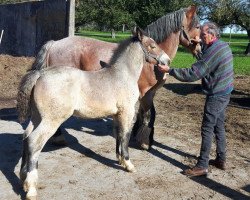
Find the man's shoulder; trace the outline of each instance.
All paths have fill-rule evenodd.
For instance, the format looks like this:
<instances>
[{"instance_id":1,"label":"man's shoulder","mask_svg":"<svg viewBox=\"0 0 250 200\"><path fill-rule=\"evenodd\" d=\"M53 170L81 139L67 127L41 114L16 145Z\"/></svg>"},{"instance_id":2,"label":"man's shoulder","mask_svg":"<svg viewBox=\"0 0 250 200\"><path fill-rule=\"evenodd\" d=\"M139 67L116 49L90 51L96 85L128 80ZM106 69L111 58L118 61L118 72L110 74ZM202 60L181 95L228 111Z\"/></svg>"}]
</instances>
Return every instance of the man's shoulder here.
<instances>
[{"instance_id":1,"label":"man's shoulder","mask_svg":"<svg viewBox=\"0 0 250 200\"><path fill-rule=\"evenodd\" d=\"M228 46L229 47L228 43L220 39L219 39L215 42L217 45L224 46Z\"/></svg>"}]
</instances>

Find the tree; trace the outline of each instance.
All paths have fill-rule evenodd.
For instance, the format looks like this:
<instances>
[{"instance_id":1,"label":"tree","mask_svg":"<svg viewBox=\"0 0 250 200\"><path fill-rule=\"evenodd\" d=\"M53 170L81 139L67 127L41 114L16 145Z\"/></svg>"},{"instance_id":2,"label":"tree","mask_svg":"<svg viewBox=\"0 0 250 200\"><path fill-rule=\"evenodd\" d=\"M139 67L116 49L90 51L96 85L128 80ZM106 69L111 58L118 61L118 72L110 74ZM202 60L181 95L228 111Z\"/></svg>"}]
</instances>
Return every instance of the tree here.
<instances>
[{"instance_id":1,"label":"tree","mask_svg":"<svg viewBox=\"0 0 250 200\"><path fill-rule=\"evenodd\" d=\"M121 28L125 23L127 26L131 26L131 24L134 24L133 18L129 12L127 11L126 6L127 1L121 0L97 0L99 1L91 0L82 0L77 7L76 17L76 21L77 25L75 26L85 25L91 23L95 23L100 30L109 30L113 29L117 30Z\"/></svg>"},{"instance_id":2,"label":"tree","mask_svg":"<svg viewBox=\"0 0 250 200\"><path fill-rule=\"evenodd\" d=\"M162 16L166 15L168 13L175 11L193 4L193 0L173 0L169 1L163 0L100 0L96 1L92 0L79 0L79 6L77 6L76 17L76 21L77 25L83 25L88 23L93 22L97 24L100 30L107 29L113 29L117 30L124 25L131 27L137 24L142 28L144 28L149 24Z\"/></svg>"},{"instance_id":3,"label":"tree","mask_svg":"<svg viewBox=\"0 0 250 200\"><path fill-rule=\"evenodd\" d=\"M200 16L211 21L215 22L222 28L229 25L236 25L241 27L242 29L247 31L247 33L249 41L247 48L245 52L246 55L250 55L250 2L247 0L197 0L199 1L195 1L200 4Z\"/></svg>"},{"instance_id":4,"label":"tree","mask_svg":"<svg viewBox=\"0 0 250 200\"><path fill-rule=\"evenodd\" d=\"M172 0L168 1L164 0L146 0L148 1L142 0L130 0L127 4L127 8L129 12L130 13L131 13L137 25L138 25L142 28L144 28L149 24L161 17L167 14L180 9L181 8L187 7L190 5L194 4L192 0Z\"/></svg>"}]
</instances>

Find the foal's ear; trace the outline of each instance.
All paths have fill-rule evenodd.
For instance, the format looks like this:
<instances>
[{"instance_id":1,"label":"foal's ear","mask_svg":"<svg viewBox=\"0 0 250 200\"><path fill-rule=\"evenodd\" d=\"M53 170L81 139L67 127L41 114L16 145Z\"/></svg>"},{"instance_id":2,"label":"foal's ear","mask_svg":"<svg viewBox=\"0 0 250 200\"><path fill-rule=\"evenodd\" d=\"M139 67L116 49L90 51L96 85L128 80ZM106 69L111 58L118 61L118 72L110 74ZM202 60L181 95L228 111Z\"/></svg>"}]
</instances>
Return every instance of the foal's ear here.
<instances>
[{"instance_id":1,"label":"foal's ear","mask_svg":"<svg viewBox=\"0 0 250 200\"><path fill-rule=\"evenodd\" d=\"M140 41L142 41L144 34L142 29L136 26L132 32L133 36L137 37L139 40Z\"/></svg>"}]
</instances>

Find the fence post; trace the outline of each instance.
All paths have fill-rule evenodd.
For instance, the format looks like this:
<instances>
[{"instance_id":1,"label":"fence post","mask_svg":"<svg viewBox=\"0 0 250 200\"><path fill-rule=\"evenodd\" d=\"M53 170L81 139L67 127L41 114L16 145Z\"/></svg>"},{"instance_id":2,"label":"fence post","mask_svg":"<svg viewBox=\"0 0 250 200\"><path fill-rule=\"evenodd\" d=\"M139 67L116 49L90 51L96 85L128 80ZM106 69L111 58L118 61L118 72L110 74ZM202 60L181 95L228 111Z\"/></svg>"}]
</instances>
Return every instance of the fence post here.
<instances>
[{"instance_id":1,"label":"fence post","mask_svg":"<svg viewBox=\"0 0 250 200\"><path fill-rule=\"evenodd\" d=\"M0 45L1 43L2 38L4 31L5 30L2 30L1 32L0 41Z\"/></svg>"},{"instance_id":2,"label":"fence post","mask_svg":"<svg viewBox=\"0 0 250 200\"><path fill-rule=\"evenodd\" d=\"M74 36L75 28L75 0L69 0L69 27L68 36Z\"/></svg>"}]
</instances>

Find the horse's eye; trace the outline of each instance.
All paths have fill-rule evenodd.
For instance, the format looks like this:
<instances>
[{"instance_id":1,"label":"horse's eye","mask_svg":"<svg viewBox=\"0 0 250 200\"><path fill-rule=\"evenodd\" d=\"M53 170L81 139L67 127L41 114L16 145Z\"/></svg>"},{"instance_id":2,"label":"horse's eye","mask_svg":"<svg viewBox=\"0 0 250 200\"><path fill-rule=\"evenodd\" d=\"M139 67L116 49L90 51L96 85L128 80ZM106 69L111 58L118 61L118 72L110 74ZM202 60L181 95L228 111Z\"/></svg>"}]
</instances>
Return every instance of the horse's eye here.
<instances>
[{"instance_id":1,"label":"horse's eye","mask_svg":"<svg viewBox=\"0 0 250 200\"><path fill-rule=\"evenodd\" d=\"M157 47L152 45L151 44L151 49L155 49Z\"/></svg>"}]
</instances>

